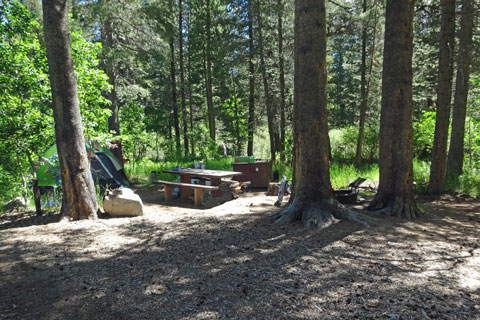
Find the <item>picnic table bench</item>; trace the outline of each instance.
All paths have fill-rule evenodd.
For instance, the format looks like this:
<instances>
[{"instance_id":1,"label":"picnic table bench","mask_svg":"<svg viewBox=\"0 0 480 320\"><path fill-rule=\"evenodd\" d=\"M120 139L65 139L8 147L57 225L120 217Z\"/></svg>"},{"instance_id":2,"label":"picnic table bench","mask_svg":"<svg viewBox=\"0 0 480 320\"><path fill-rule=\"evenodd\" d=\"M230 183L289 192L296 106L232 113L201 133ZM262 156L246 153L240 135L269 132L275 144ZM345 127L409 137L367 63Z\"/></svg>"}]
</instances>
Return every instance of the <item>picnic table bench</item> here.
<instances>
[{"instance_id":1,"label":"picnic table bench","mask_svg":"<svg viewBox=\"0 0 480 320\"><path fill-rule=\"evenodd\" d=\"M177 182L173 182L167 181L159 180L155 182L155 183L164 185L165 189L165 203L173 199L173 187L181 187L192 188L194 191L194 199L195 207L197 207L203 203L203 190L209 190L211 191L218 190L220 186L211 186L196 184Z\"/></svg>"}]
</instances>

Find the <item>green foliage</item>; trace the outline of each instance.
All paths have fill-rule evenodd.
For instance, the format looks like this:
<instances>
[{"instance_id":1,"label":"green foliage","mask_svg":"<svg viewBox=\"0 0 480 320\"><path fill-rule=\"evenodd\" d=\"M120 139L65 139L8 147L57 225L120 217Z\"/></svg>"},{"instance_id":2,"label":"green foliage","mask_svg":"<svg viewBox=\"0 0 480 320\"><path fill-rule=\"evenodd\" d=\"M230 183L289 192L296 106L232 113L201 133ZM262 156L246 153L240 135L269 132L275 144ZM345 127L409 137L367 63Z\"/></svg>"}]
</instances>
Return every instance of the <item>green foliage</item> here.
<instances>
[{"instance_id":1,"label":"green foliage","mask_svg":"<svg viewBox=\"0 0 480 320\"><path fill-rule=\"evenodd\" d=\"M337 161L350 161L355 158L358 135L358 127L354 126L350 126L340 129L336 129L330 130L329 134L331 143L331 150L333 159ZM379 146L378 131L379 129L377 125L369 125L367 124L365 128L364 143L362 151L362 158L370 162L378 159Z\"/></svg>"},{"instance_id":2,"label":"green foliage","mask_svg":"<svg viewBox=\"0 0 480 320\"><path fill-rule=\"evenodd\" d=\"M136 163L129 162L125 167L125 171L130 180L140 183L149 183L150 175L152 171L157 172L157 180L176 181L178 177L177 175L166 173L162 173L163 170L176 168L180 165L181 167L192 168L194 167L196 161L182 159L179 161L167 161L155 162L150 159L146 158ZM231 171L232 169L233 157L222 157L221 158L205 161L206 167L207 169L216 170L222 170Z\"/></svg>"},{"instance_id":3,"label":"green foliage","mask_svg":"<svg viewBox=\"0 0 480 320\"><path fill-rule=\"evenodd\" d=\"M51 105L50 87L45 49L41 45L39 38L41 27L36 21L31 13L18 1L14 0L0 3L0 68L0 91L2 95L0 102L0 154L7 155L0 158L0 163L3 167L2 186L12 192L1 192L0 200L12 198L12 193L18 195L20 188L20 172L26 174L26 168L35 165L36 159L50 146L54 143L54 124ZM100 47L84 40L80 32L71 31L72 52L75 67L82 117L86 136L90 138L106 131L109 111L103 108L109 104L101 93L110 90L105 73L98 69L97 53Z\"/></svg>"},{"instance_id":4,"label":"green foliage","mask_svg":"<svg viewBox=\"0 0 480 320\"><path fill-rule=\"evenodd\" d=\"M436 112L424 112L421 117L419 121L413 123L413 148L414 156L419 159L426 160L430 160L431 156L431 151L433 147L433 139L435 130L435 126Z\"/></svg>"},{"instance_id":5,"label":"green foliage","mask_svg":"<svg viewBox=\"0 0 480 320\"><path fill-rule=\"evenodd\" d=\"M331 182L334 189L345 187L349 184L354 181L359 177L365 178L374 181L378 181L379 173L377 164L365 164L357 168L353 165L347 165L334 162L330 164L330 170Z\"/></svg>"}]
</instances>

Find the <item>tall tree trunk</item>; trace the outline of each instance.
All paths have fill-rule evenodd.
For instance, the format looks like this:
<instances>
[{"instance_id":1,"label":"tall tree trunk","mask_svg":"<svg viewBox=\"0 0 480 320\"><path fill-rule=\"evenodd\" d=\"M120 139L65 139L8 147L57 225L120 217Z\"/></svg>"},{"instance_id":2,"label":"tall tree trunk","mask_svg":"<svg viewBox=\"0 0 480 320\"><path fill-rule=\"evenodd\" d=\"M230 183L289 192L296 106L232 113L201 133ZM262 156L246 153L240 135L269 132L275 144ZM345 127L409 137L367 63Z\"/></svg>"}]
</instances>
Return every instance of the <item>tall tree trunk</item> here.
<instances>
[{"instance_id":1,"label":"tall tree trunk","mask_svg":"<svg viewBox=\"0 0 480 320\"><path fill-rule=\"evenodd\" d=\"M464 146L465 125L469 85L470 69L472 50L473 21L474 15L473 0L462 0L461 19L461 24L459 36L459 50L458 55L456 81L453 112L452 119L452 127L449 151L447 165L447 177L456 181L463 170Z\"/></svg>"},{"instance_id":2,"label":"tall tree trunk","mask_svg":"<svg viewBox=\"0 0 480 320\"><path fill-rule=\"evenodd\" d=\"M294 104L294 189L292 197L286 207L279 212L276 223L282 223L300 220L306 225L313 226L327 226L335 217L341 219L349 219L356 220L354 214L338 203L330 190L329 159L328 148L327 96L326 91L327 83L326 60L326 29L325 0L296 0L295 5L295 45Z\"/></svg>"},{"instance_id":3,"label":"tall tree trunk","mask_svg":"<svg viewBox=\"0 0 480 320\"><path fill-rule=\"evenodd\" d=\"M109 79L108 81L112 87L111 91L108 95L109 100L111 101L111 105L109 107L112 113L108 120L108 128L110 132L113 131L115 135L120 135L119 112L119 108L117 92L117 74L114 61L111 52L114 46L112 21L110 17L107 17L102 26L101 31L103 51L105 51L104 56L106 57L105 64L105 71Z\"/></svg>"},{"instance_id":4,"label":"tall tree trunk","mask_svg":"<svg viewBox=\"0 0 480 320\"><path fill-rule=\"evenodd\" d=\"M373 34L371 56L368 74L368 81L366 75L366 36L367 38L366 29L366 23L364 22L362 33L362 61L361 72L362 70L361 79L361 105L360 109L359 130L356 152L355 163L356 167L360 165L362 160L362 153L364 141L366 114L368 106L368 102L369 92L371 81L376 44L377 16L376 7L375 3L375 12ZM363 12L366 13L367 9L367 2L368 1L364 0L363 7Z\"/></svg>"},{"instance_id":5,"label":"tall tree trunk","mask_svg":"<svg viewBox=\"0 0 480 320\"><path fill-rule=\"evenodd\" d=\"M55 133L61 173L63 198L61 211L62 215L74 220L83 219L95 219L97 215L97 200L89 162L87 158L80 112L78 95L70 46L67 5L65 0L43 0L44 28L51 86L53 103L53 112L55 123Z\"/></svg>"},{"instance_id":6,"label":"tall tree trunk","mask_svg":"<svg viewBox=\"0 0 480 320\"><path fill-rule=\"evenodd\" d=\"M451 95L453 72L454 42L455 40L455 0L441 0L441 26L439 42L440 49L439 54L438 80L437 97L437 106L435 132L432 153L432 160L430 170L430 180L428 190L430 194L440 194L444 192L445 188L446 167L447 157L448 132L449 128L451 104Z\"/></svg>"},{"instance_id":7,"label":"tall tree trunk","mask_svg":"<svg viewBox=\"0 0 480 320\"><path fill-rule=\"evenodd\" d=\"M187 62L188 84L188 92L189 110L190 132L193 132L193 94L192 77L191 56L190 37L191 23L190 10L188 14L187 29L187 41L188 45L187 56ZM190 143L191 147L191 153L192 157L195 157L195 136L192 134ZM190 8L190 3L188 3L188 7Z\"/></svg>"},{"instance_id":8,"label":"tall tree trunk","mask_svg":"<svg viewBox=\"0 0 480 320\"><path fill-rule=\"evenodd\" d=\"M256 2L257 16L257 20L258 24L257 28L258 38L258 44L260 56L260 68L262 76L263 82L267 119L269 135L271 158L272 162L276 160L276 151L275 138L276 132L272 100L270 93L267 76L264 49L264 45L262 31L262 25L261 6L260 1Z\"/></svg>"},{"instance_id":9,"label":"tall tree trunk","mask_svg":"<svg viewBox=\"0 0 480 320\"><path fill-rule=\"evenodd\" d=\"M173 119L175 134L176 157L180 156L181 151L180 134L180 130L179 117L177 101L176 80L175 59L175 55L174 40L173 35L170 39L170 56L171 54L170 63L171 86Z\"/></svg>"},{"instance_id":10,"label":"tall tree trunk","mask_svg":"<svg viewBox=\"0 0 480 320\"><path fill-rule=\"evenodd\" d=\"M188 124L187 113L186 109L185 84L184 68L183 53L183 5L182 0L179 0L179 21L178 25L179 31L179 53L180 75L180 83L181 101L182 113L183 127L184 149L184 154L186 158L189 151Z\"/></svg>"},{"instance_id":11,"label":"tall tree trunk","mask_svg":"<svg viewBox=\"0 0 480 320\"><path fill-rule=\"evenodd\" d=\"M380 156L379 160L380 178L379 187L374 199L369 206L370 211L383 209L387 215L409 218L415 218L419 213L414 199L413 176L413 139L412 116L412 77L413 30L414 0L387 0L386 13L384 53L383 60L382 94L380 132Z\"/></svg>"},{"instance_id":12,"label":"tall tree trunk","mask_svg":"<svg viewBox=\"0 0 480 320\"><path fill-rule=\"evenodd\" d=\"M206 24L206 50L205 54L206 64L206 88L207 108L209 128L210 138L215 141L216 136L216 132L215 117L213 103L212 81L211 70L212 69L211 62L211 15L210 0L206 0L206 10L207 15Z\"/></svg>"},{"instance_id":13,"label":"tall tree trunk","mask_svg":"<svg viewBox=\"0 0 480 320\"><path fill-rule=\"evenodd\" d=\"M284 68L283 45L283 0L277 0L278 20L277 26L278 34L278 43L279 65L279 70L280 100L280 139L278 148L281 152L280 155L280 159L283 163L285 160L285 136L286 116L285 85Z\"/></svg>"},{"instance_id":14,"label":"tall tree trunk","mask_svg":"<svg viewBox=\"0 0 480 320\"><path fill-rule=\"evenodd\" d=\"M255 69L253 61L254 59L254 39L253 20L254 0L248 0L248 45L249 51L248 55L249 63L248 61L249 77L249 102L248 113L247 136L247 155L252 157L253 153L253 142L255 123Z\"/></svg>"}]
</instances>

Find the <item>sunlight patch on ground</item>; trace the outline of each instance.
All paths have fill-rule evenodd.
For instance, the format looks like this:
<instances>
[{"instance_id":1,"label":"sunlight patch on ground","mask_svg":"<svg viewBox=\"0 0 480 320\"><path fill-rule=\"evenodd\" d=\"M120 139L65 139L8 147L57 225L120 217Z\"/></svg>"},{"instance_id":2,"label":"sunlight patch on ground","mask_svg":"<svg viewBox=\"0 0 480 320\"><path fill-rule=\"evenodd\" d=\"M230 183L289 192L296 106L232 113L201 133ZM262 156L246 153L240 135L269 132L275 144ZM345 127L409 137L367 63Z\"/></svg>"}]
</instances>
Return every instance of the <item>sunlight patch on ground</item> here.
<instances>
[{"instance_id":1,"label":"sunlight patch on ground","mask_svg":"<svg viewBox=\"0 0 480 320\"><path fill-rule=\"evenodd\" d=\"M468 290L475 291L480 289L480 255L474 256L466 259L467 261L458 268L459 274L459 279L458 281L460 286ZM476 250L476 253L479 254L480 250Z\"/></svg>"}]
</instances>

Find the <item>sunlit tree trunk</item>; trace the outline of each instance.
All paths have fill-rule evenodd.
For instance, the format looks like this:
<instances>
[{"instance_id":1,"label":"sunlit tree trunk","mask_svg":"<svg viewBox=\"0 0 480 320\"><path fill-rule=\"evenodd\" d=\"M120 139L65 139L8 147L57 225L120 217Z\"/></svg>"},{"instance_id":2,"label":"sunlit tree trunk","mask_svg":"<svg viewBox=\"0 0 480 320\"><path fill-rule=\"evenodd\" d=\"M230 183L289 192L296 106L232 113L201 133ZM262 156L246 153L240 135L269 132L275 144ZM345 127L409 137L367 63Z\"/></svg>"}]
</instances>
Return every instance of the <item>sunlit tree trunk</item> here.
<instances>
[{"instance_id":1,"label":"sunlit tree trunk","mask_svg":"<svg viewBox=\"0 0 480 320\"><path fill-rule=\"evenodd\" d=\"M63 196L61 214L74 220L83 219L95 219L97 215L97 200L89 163L86 152L75 76L70 46L67 4L67 0L43 0L44 28L51 86L53 103L53 112L55 123L55 133L61 173Z\"/></svg>"}]
</instances>

